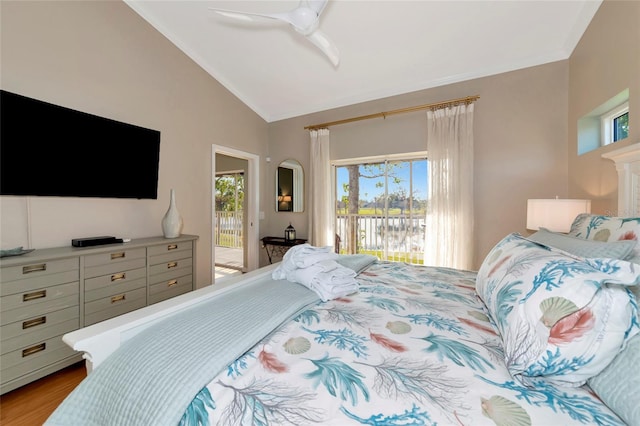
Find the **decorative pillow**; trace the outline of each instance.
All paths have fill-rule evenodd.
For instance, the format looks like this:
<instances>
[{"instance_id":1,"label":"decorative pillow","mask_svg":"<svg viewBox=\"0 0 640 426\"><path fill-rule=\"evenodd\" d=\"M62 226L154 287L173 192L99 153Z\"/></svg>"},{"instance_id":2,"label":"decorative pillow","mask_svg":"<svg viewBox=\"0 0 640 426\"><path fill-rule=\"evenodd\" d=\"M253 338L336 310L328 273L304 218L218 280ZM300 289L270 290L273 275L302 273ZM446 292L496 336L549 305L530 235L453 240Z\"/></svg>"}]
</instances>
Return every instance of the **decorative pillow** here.
<instances>
[{"instance_id":1,"label":"decorative pillow","mask_svg":"<svg viewBox=\"0 0 640 426\"><path fill-rule=\"evenodd\" d=\"M637 243L640 236L640 217L623 218L589 214L584 213L577 216L574 220L569 231L569 235L585 239L606 242L625 240L630 240L636 242L636 245L631 256L628 260L635 263L640 263L640 245Z\"/></svg>"},{"instance_id":2,"label":"decorative pillow","mask_svg":"<svg viewBox=\"0 0 640 426\"><path fill-rule=\"evenodd\" d=\"M626 286L637 285L640 281L640 268L624 260L610 259L585 259L529 241L515 232L504 238L489 253L477 274L476 291L485 304L501 334L506 364L512 376L526 386L541 378L559 385L579 386L602 371L615 357L629 338L638 333L640 327L636 320L637 305L633 296Z\"/></svg>"},{"instance_id":3,"label":"decorative pillow","mask_svg":"<svg viewBox=\"0 0 640 426\"><path fill-rule=\"evenodd\" d=\"M640 359L640 334L630 339L626 346L608 366L599 374L589 380L588 384L601 400L629 425L640 425L640 406L638 402L640 386L640 369L638 363Z\"/></svg>"},{"instance_id":4,"label":"decorative pillow","mask_svg":"<svg viewBox=\"0 0 640 426\"><path fill-rule=\"evenodd\" d=\"M605 242L585 239L565 234L553 232L545 228L540 228L540 230L528 237L528 239L550 247L554 247L580 257L621 259L626 260L632 252L636 244L636 241L628 240Z\"/></svg>"}]
</instances>

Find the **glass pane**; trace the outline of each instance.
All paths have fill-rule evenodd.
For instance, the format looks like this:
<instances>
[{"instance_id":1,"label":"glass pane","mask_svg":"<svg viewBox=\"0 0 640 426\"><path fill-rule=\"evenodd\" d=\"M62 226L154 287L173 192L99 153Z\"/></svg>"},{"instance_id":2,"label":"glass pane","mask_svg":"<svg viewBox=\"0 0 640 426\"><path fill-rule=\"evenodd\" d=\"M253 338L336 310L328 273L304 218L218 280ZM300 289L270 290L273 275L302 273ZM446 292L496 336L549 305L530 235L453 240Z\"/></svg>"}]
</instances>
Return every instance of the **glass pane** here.
<instances>
[{"instance_id":1,"label":"glass pane","mask_svg":"<svg viewBox=\"0 0 640 426\"><path fill-rule=\"evenodd\" d=\"M384 260L383 252L385 247L385 242L381 233L386 221L387 214L386 207L387 199L385 195L385 176L387 172L387 168L384 162L365 164L359 166L360 174L359 184L360 190L360 208L358 212L358 246L358 253L365 253L377 255Z\"/></svg>"},{"instance_id":2,"label":"glass pane","mask_svg":"<svg viewBox=\"0 0 640 426\"><path fill-rule=\"evenodd\" d=\"M613 140L614 142L628 137L628 112L617 117L613 120L613 132L614 130Z\"/></svg>"},{"instance_id":3,"label":"glass pane","mask_svg":"<svg viewBox=\"0 0 640 426\"><path fill-rule=\"evenodd\" d=\"M424 250L424 227L427 190L427 159L359 164L348 166L336 167L336 232L339 238L341 253L366 253L375 255L384 260L401 261L413 263L422 263Z\"/></svg>"}]
</instances>

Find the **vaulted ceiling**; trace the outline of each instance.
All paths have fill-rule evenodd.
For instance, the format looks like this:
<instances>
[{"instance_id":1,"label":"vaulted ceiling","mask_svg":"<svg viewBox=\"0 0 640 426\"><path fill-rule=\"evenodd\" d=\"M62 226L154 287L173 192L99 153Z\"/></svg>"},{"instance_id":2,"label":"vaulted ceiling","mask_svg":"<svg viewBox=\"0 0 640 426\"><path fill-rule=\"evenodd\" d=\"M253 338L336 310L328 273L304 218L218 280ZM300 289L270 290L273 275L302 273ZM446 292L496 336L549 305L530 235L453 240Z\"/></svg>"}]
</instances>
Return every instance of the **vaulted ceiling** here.
<instances>
[{"instance_id":1,"label":"vaulted ceiling","mask_svg":"<svg viewBox=\"0 0 640 426\"><path fill-rule=\"evenodd\" d=\"M333 108L533 66L568 58L603 0L474 0L470 1L392 0L329 0L320 17L320 29L333 41L340 53L340 63L335 67L321 50L287 24L276 20L245 22L220 15L209 9L216 8L262 14L289 12L299 6L299 1L245 0L216 0L204 1L170 0L159 1L125 0L127 4L266 121L271 122Z\"/></svg>"}]
</instances>

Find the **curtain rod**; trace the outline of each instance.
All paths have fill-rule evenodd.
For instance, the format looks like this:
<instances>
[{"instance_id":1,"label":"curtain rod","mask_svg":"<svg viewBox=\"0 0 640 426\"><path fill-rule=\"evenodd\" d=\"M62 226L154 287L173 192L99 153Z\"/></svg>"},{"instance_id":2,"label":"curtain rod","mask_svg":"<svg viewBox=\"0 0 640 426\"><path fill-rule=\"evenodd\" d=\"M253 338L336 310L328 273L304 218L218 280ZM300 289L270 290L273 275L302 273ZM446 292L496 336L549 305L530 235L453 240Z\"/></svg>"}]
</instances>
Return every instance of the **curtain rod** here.
<instances>
[{"instance_id":1,"label":"curtain rod","mask_svg":"<svg viewBox=\"0 0 640 426\"><path fill-rule=\"evenodd\" d=\"M462 104L470 104L480 98L479 94L456 99L439 102L400 109L384 112L349 118L341 120L318 124L307 126L303 128L306 130L316 130L327 127L342 124L375 118L385 118L388 116L398 114L430 109L434 110Z\"/></svg>"}]
</instances>

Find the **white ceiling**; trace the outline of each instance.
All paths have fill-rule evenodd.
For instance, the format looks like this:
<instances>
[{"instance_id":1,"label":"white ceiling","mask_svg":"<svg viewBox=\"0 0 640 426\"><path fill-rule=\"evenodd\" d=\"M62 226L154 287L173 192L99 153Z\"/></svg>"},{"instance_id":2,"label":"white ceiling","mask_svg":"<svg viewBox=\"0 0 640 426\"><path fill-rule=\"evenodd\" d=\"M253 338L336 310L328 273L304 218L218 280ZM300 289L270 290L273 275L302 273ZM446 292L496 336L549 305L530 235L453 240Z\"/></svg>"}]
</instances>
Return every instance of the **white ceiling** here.
<instances>
[{"instance_id":1,"label":"white ceiling","mask_svg":"<svg viewBox=\"0 0 640 426\"><path fill-rule=\"evenodd\" d=\"M338 107L514 70L568 58L603 0L475 0L471 1L391 0L330 0L320 18L320 27L333 41L340 51L340 64L335 68L321 51L286 24L277 22L243 23L215 14L209 7L256 13L288 12L298 6L298 0L222 0L198 1L176 0L124 0L127 4L266 121L271 122Z\"/></svg>"}]
</instances>

